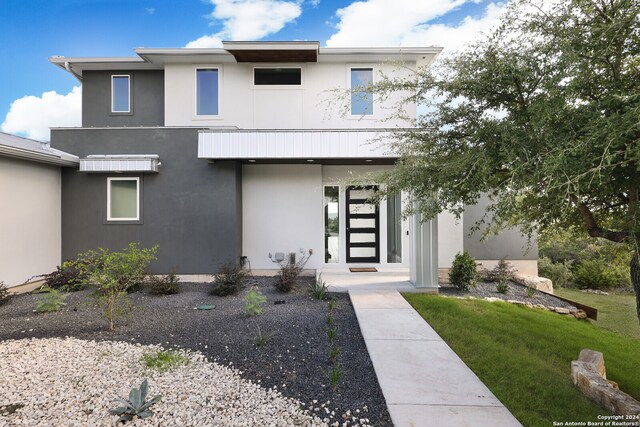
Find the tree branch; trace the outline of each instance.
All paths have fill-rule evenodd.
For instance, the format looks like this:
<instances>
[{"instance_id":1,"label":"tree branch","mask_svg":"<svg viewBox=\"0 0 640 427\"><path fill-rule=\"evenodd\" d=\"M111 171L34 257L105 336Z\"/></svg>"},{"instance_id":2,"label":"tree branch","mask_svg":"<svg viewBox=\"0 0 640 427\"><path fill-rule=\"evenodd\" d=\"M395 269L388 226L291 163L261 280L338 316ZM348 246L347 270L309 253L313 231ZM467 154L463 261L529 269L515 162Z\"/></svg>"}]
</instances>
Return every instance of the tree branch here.
<instances>
[{"instance_id":1,"label":"tree branch","mask_svg":"<svg viewBox=\"0 0 640 427\"><path fill-rule=\"evenodd\" d=\"M623 231L617 231L607 230L600 227L588 206L584 203L580 203L578 199L575 195L571 195L570 197L572 201L576 206L579 213L587 229L588 234L592 237L602 238L608 240L618 243L624 242L630 237L630 233Z\"/></svg>"}]
</instances>

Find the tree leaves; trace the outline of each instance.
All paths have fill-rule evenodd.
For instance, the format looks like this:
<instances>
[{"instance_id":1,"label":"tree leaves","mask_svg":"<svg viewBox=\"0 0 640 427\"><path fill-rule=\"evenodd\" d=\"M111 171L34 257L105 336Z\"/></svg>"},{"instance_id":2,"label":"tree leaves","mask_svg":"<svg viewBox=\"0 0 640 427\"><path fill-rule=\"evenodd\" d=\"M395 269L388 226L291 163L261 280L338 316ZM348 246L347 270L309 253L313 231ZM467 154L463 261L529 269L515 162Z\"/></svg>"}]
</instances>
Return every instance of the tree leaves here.
<instances>
[{"instance_id":1,"label":"tree leaves","mask_svg":"<svg viewBox=\"0 0 640 427\"><path fill-rule=\"evenodd\" d=\"M405 102L419 101L426 106L426 114L418 120L417 128L398 133L392 148L401 155L396 168L381 175L388 193L408 191L424 218L431 218L447 208L461 214L464 205L477 203L483 193L490 194L489 216L494 224L519 225L527 232L554 225L566 226L580 224L598 228L618 227L613 231L635 236L638 231L635 202L640 182L638 171L640 156L640 3L632 0L574 0L550 3L520 0L510 7L499 29L457 56L445 58L434 68L420 70L413 79L382 78L373 91L386 94L394 90L412 90ZM585 224L579 209L586 208L593 216L594 224Z\"/></svg>"}]
</instances>

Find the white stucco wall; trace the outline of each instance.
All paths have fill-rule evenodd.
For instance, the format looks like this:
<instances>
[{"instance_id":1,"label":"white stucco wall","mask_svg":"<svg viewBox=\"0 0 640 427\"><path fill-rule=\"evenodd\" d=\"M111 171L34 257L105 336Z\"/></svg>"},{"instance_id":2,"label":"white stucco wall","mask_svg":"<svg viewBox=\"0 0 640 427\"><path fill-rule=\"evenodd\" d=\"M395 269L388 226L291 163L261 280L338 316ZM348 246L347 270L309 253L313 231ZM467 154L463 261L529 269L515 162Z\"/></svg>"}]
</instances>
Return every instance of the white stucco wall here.
<instances>
[{"instance_id":1,"label":"white stucco wall","mask_svg":"<svg viewBox=\"0 0 640 427\"><path fill-rule=\"evenodd\" d=\"M201 126L208 127L231 126L247 129L307 129L330 128L371 128L405 126L409 125L396 120L384 120L394 111L382 108L374 99L374 116L342 117L336 105L329 102L337 97L329 90L350 87L350 67L374 67L374 80L383 73L395 76L407 76L410 71L395 64L349 63L286 64L287 67L302 67L302 85L297 87L253 86L253 64L200 64L166 64L165 69L165 126ZM219 104L219 118L200 118L195 115L195 68L203 66L218 66L220 87ZM386 105L394 105L403 95L397 94L389 99ZM409 117L415 117L415 106L406 106ZM259 64L266 68L269 64ZM273 66L282 66L282 64L271 64Z\"/></svg>"},{"instance_id":2,"label":"white stucco wall","mask_svg":"<svg viewBox=\"0 0 640 427\"><path fill-rule=\"evenodd\" d=\"M4 157L0 157L0 240L0 280L9 286L21 284L33 276L53 271L60 262L61 252L61 178L60 167L31 162Z\"/></svg>"},{"instance_id":3,"label":"white stucco wall","mask_svg":"<svg viewBox=\"0 0 640 427\"><path fill-rule=\"evenodd\" d=\"M457 220L451 212L445 211L438 215L438 268L450 268L456 254L464 251L464 234L463 219Z\"/></svg>"},{"instance_id":4,"label":"white stucco wall","mask_svg":"<svg viewBox=\"0 0 640 427\"><path fill-rule=\"evenodd\" d=\"M312 249L314 253L309 260L306 268L317 269L322 261L322 211L322 170L320 165L244 165L242 173L243 231L243 254L249 258L252 269L273 269L278 267L268 257L269 253L282 252L286 253Z\"/></svg>"}]
</instances>

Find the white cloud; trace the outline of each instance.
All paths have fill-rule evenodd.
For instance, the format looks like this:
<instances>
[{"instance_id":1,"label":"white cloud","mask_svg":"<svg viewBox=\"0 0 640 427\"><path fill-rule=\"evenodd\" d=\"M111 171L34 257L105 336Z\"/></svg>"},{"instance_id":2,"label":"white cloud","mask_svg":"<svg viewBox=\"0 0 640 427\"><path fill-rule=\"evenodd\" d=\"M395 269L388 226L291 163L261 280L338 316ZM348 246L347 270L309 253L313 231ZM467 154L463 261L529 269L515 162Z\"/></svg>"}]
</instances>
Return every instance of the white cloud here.
<instances>
[{"instance_id":1,"label":"white cloud","mask_svg":"<svg viewBox=\"0 0 640 427\"><path fill-rule=\"evenodd\" d=\"M185 47L190 48L215 48L222 47L222 39L215 35L206 35L194 40L187 43Z\"/></svg>"},{"instance_id":2,"label":"white cloud","mask_svg":"<svg viewBox=\"0 0 640 427\"><path fill-rule=\"evenodd\" d=\"M0 127L3 132L23 135L30 138L42 141L48 141L50 137L49 127L81 126L81 86L75 86L67 95L59 94L55 91L45 92L40 97L34 96L26 96L16 100L12 103L3 123Z\"/></svg>"},{"instance_id":3,"label":"white cloud","mask_svg":"<svg viewBox=\"0 0 640 427\"><path fill-rule=\"evenodd\" d=\"M443 46L448 50L457 49L477 37L480 32L486 31L496 25L506 6L502 3L489 3L481 17L476 18L468 16L456 24L430 24L431 21L470 1L468 0L362 0L337 11L338 22L337 27L338 31L327 40L327 46L428 46L432 45Z\"/></svg>"},{"instance_id":4,"label":"white cloud","mask_svg":"<svg viewBox=\"0 0 640 427\"><path fill-rule=\"evenodd\" d=\"M185 47L221 47L221 40L259 40L282 29L286 24L296 19L302 12L299 1L267 0L210 0L214 7L213 11L210 16L215 20L222 21L223 25L221 30L215 34L203 36L188 43Z\"/></svg>"}]
</instances>

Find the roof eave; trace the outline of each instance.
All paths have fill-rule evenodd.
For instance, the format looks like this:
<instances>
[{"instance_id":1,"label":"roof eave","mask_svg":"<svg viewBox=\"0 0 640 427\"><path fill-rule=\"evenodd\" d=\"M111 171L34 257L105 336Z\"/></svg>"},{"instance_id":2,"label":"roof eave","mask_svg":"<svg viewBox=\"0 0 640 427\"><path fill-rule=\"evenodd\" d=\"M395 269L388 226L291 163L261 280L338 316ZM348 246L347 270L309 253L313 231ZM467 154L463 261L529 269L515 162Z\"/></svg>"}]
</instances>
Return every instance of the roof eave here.
<instances>
[{"instance_id":1,"label":"roof eave","mask_svg":"<svg viewBox=\"0 0 640 427\"><path fill-rule=\"evenodd\" d=\"M76 167L79 165L79 160L76 156L68 155L70 157L63 157L55 154L41 153L15 147L0 144L0 155L16 158L61 166Z\"/></svg>"}]
</instances>

